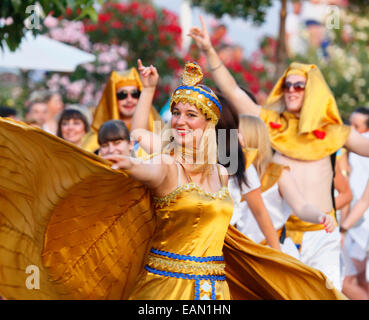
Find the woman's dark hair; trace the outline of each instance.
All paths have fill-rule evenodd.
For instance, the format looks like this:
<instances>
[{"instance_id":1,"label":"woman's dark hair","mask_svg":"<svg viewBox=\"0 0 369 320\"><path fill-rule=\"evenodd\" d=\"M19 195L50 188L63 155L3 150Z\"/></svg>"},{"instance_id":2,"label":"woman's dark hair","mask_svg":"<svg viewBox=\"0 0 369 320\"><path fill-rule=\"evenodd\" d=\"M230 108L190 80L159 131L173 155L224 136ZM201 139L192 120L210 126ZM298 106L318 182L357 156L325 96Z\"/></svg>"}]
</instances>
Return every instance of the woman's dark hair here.
<instances>
[{"instance_id":1,"label":"woman's dark hair","mask_svg":"<svg viewBox=\"0 0 369 320\"><path fill-rule=\"evenodd\" d=\"M255 104L258 104L256 97L247 89L241 86L240 85L240 89L244 91Z\"/></svg>"},{"instance_id":2,"label":"woman's dark hair","mask_svg":"<svg viewBox=\"0 0 369 320\"><path fill-rule=\"evenodd\" d=\"M16 116L17 114L17 110L6 106L0 106L0 117L5 117Z\"/></svg>"},{"instance_id":3,"label":"woman's dark hair","mask_svg":"<svg viewBox=\"0 0 369 320\"><path fill-rule=\"evenodd\" d=\"M65 109L61 114L58 122L57 131L57 136L61 138L63 138L62 136L61 127L62 123L64 120L77 119L81 120L83 122L86 134L89 131L90 127L86 117L83 114L83 113L76 109L71 109L73 108L69 109Z\"/></svg>"},{"instance_id":4,"label":"woman's dark hair","mask_svg":"<svg viewBox=\"0 0 369 320\"><path fill-rule=\"evenodd\" d=\"M112 141L120 140L120 139L129 141L130 143L130 136L129 131L127 127L123 121L119 120L111 120L104 122L101 126L98 132L98 141L99 145L101 145L107 142Z\"/></svg>"},{"instance_id":5,"label":"woman's dark hair","mask_svg":"<svg viewBox=\"0 0 369 320\"><path fill-rule=\"evenodd\" d=\"M359 107L357 108L352 112L355 113L359 113L364 115L367 116L366 125L367 128L369 128L369 108L363 107Z\"/></svg>"},{"instance_id":6,"label":"woman's dark hair","mask_svg":"<svg viewBox=\"0 0 369 320\"><path fill-rule=\"evenodd\" d=\"M239 120L238 115L235 109L221 93L217 90L215 93L219 99L222 106L222 114L216 126L217 136L217 141L219 146L218 138L219 136L219 129L226 129L226 154L230 157L230 147L231 143L230 139L231 135L231 129L235 129L238 130L239 124ZM238 163L236 172L234 175L236 178L240 189L242 190L242 183L249 187L245 173L246 168L245 166L246 160L240 144L237 138L237 145L238 143L237 151ZM222 164L226 168L230 167L231 163Z\"/></svg>"}]
</instances>

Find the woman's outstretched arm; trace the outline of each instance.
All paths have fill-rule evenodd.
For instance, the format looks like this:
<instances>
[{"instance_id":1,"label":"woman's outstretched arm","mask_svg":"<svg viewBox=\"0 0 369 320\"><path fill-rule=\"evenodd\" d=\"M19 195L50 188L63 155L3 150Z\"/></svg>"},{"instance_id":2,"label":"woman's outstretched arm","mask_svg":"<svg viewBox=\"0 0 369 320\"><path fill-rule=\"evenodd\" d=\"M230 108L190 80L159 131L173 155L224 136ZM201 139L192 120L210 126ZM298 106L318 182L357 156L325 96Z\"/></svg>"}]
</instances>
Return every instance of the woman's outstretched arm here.
<instances>
[{"instance_id":1,"label":"woman's outstretched arm","mask_svg":"<svg viewBox=\"0 0 369 320\"><path fill-rule=\"evenodd\" d=\"M335 200L335 206L337 210L341 209L347 205L349 205L353 198L353 196L348 179L344 176L341 170L339 163L336 161L335 175L334 180L334 185L339 194L335 197L334 202Z\"/></svg>"},{"instance_id":2,"label":"woman's outstretched arm","mask_svg":"<svg viewBox=\"0 0 369 320\"><path fill-rule=\"evenodd\" d=\"M268 245L273 248L278 249L276 250L281 250L279 241L277 233L273 225L272 221L268 212L264 204L261 194L260 188L258 188L242 196L246 200L249 207L260 229L264 235Z\"/></svg>"},{"instance_id":3,"label":"woman's outstretched arm","mask_svg":"<svg viewBox=\"0 0 369 320\"><path fill-rule=\"evenodd\" d=\"M345 219L341 222L341 226L342 228L347 230L353 226L363 215L365 211L369 208L369 179L368 182L364 191L361 197L355 204L350 212Z\"/></svg>"},{"instance_id":4,"label":"woman's outstretched arm","mask_svg":"<svg viewBox=\"0 0 369 320\"><path fill-rule=\"evenodd\" d=\"M247 114L255 116L259 116L261 107L254 103L250 97L240 88L231 74L221 61L214 48L211 43L210 37L204 20L202 16L200 17L202 28L196 27L191 28L189 35L193 38L197 45L205 54L208 62L209 68L216 83L216 84L225 96L234 106L239 114Z\"/></svg>"},{"instance_id":5,"label":"woman's outstretched arm","mask_svg":"<svg viewBox=\"0 0 369 320\"><path fill-rule=\"evenodd\" d=\"M127 171L132 178L141 182L151 189L156 189L164 183L168 177L169 167L173 162L172 158L167 155L160 154L148 160L144 160L139 158L134 158L129 156L119 155L109 155L102 157L105 159L112 162L112 169L123 169Z\"/></svg>"},{"instance_id":6,"label":"woman's outstretched arm","mask_svg":"<svg viewBox=\"0 0 369 320\"><path fill-rule=\"evenodd\" d=\"M281 195L293 211L293 213L301 219L312 223L319 224L324 224L325 228L327 232L333 232L336 226L334 221L332 217L327 214L323 213L313 206L306 202L299 189L295 180L288 170L284 169L282 174L278 182L279 191Z\"/></svg>"}]
</instances>

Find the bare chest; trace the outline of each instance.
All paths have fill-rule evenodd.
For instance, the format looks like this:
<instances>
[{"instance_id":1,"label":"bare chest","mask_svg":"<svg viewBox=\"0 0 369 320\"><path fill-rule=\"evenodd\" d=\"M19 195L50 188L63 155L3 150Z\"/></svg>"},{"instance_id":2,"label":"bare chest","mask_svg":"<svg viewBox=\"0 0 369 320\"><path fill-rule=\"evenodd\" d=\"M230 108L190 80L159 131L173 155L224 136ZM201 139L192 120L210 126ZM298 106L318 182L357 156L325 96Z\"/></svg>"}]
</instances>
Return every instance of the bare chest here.
<instances>
[{"instance_id":1,"label":"bare chest","mask_svg":"<svg viewBox=\"0 0 369 320\"><path fill-rule=\"evenodd\" d=\"M326 157L322 159L313 161L303 161L290 158L276 152L273 159L276 163L279 163L288 166L298 186L299 190L308 202L321 210L326 212L332 210L332 205L331 190L333 178L333 172L330 157Z\"/></svg>"}]
</instances>

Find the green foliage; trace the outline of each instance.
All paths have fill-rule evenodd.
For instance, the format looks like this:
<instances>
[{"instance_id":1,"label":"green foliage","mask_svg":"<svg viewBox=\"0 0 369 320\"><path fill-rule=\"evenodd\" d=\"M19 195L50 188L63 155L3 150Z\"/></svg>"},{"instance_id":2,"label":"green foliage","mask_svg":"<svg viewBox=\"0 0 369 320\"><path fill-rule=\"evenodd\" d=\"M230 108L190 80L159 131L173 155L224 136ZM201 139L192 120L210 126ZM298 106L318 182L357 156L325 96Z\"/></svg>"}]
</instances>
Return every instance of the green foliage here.
<instances>
[{"instance_id":1,"label":"green foliage","mask_svg":"<svg viewBox=\"0 0 369 320\"><path fill-rule=\"evenodd\" d=\"M365 16L369 14L369 0L350 0L349 2L348 9L353 13Z\"/></svg>"},{"instance_id":2,"label":"green foliage","mask_svg":"<svg viewBox=\"0 0 369 320\"><path fill-rule=\"evenodd\" d=\"M360 106L369 106L369 53L368 49L369 45L369 21L366 16L354 13L350 10L346 11L342 10L340 18L340 28L332 29L331 39L331 43L327 50L329 57L324 59L319 50L311 50L305 57L299 57L299 61L316 64L320 69L335 97L339 109L343 119L347 120L354 109Z\"/></svg>"},{"instance_id":3,"label":"green foliage","mask_svg":"<svg viewBox=\"0 0 369 320\"><path fill-rule=\"evenodd\" d=\"M0 24L0 48L4 48L5 43L11 51L14 51L19 45L24 35L28 31L32 31L33 34L37 34L40 30L37 22L42 23L42 17L39 17L35 7L36 0L2 0L0 3L0 18L6 19L10 19L10 21L2 26ZM65 13L67 8L71 9L79 12L78 18L89 17L92 21L97 21L97 14L93 6L95 0L37 0L38 3L42 9L45 15L52 13L54 17L60 17ZM24 23L25 19L29 19L31 26L26 27ZM103 4L103 0L99 0L99 4Z\"/></svg>"},{"instance_id":4,"label":"green foliage","mask_svg":"<svg viewBox=\"0 0 369 320\"><path fill-rule=\"evenodd\" d=\"M272 0L224 0L220 1L208 0L192 0L192 4L203 8L208 12L214 14L218 18L222 17L223 15L228 14L233 17L237 17L247 19L251 19L255 23L260 24L264 22L267 9L272 5Z\"/></svg>"}]
</instances>

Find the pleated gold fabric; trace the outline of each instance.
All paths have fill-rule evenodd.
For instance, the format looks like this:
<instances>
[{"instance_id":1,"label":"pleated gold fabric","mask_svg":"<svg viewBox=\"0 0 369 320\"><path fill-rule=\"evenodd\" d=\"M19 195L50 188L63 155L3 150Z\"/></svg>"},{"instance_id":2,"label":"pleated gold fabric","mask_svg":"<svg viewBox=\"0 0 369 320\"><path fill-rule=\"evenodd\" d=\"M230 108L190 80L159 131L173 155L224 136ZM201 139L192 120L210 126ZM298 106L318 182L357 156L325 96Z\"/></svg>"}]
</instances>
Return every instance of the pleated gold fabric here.
<instances>
[{"instance_id":1,"label":"pleated gold fabric","mask_svg":"<svg viewBox=\"0 0 369 320\"><path fill-rule=\"evenodd\" d=\"M264 192L271 188L275 183L277 183L283 171L283 169L290 169L288 168L290 167L271 162L268 166L260 181L261 183L261 192Z\"/></svg>"},{"instance_id":2,"label":"pleated gold fabric","mask_svg":"<svg viewBox=\"0 0 369 320\"><path fill-rule=\"evenodd\" d=\"M245 167L246 169L250 167L250 166L254 161L256 158L258 151L258 149L254 148L242 148L243 153L245 157Z\"/></svg>"},{"instance_id":3,"label":"pleated gold fabric","mask_svg":"<svg viewBox=\"0 0 369 320\"><path fill-rule=\"evenodd\" d=\"M300 245L301 245L304 232L311 231L316 231L325 229L324 225L320 224L316 224L304 221L300 219L295 215L291 215L287 221L285 225L286 227L286 235L292 239L295 244ZM332 217L334 221L336 226L338 226L338 223L336 219L335 210L333 209L327 214Z\"/></svg>"},{"instance_id":4,"label":"pleated gold fabric","mask_svg":"<svg viewBox=\"0 0 369 320\"><path fill-rule=\"evenodd\" d=\"M226 263L226 276L232 299L241 300L339 300L346 300L347 298L337 290L336 290L323 273L304 264L291 256L278 251L269 247L255 243L246 237L234 227L230 225L226 235L223 253Z\"/></svg>"},{"instance_id":5,"label":"pleated gold fabric","mask_svg":"<svg viewBox=\"0 0 369 320\"><path fill-rule=\"evenodd\" d=\"M144 256L155 228L150 194L144 186L128 177L126 173L112 170L103 160L39 129L9 120L0 120L0 294L8 299L124 299L128 297L137 274L142 267ZM28 276L25 272L30 264L40 269L40 289L28 290L25 282Z\"/></svg>"},{"instance_id":6,"label":"pleated gold fabric","mask_svg":"<svg viewBox=\"0 0 369 320\"><path fill-rule=\"evenodd\" d=\"M209 193L192 183L181 186L164 198L153 200L148 190L140 183L129 177L126 172L111 170L109 164L100 158L46 132L19 122L0 119L0 295L8 299L188 299L208 297L213 299L338 299L345 298L332 288L323 274L278 251L252 242L232 227L228 227L233 208L231 199L225 186L216 193ZM40 289L28 289L26 268L31 265L40 269ZM195 275L201 275L209 278L198 280Z\"/></svg>"}]
</instances>

